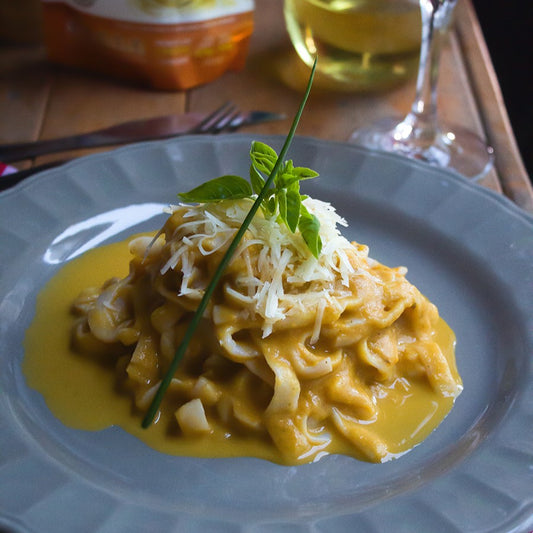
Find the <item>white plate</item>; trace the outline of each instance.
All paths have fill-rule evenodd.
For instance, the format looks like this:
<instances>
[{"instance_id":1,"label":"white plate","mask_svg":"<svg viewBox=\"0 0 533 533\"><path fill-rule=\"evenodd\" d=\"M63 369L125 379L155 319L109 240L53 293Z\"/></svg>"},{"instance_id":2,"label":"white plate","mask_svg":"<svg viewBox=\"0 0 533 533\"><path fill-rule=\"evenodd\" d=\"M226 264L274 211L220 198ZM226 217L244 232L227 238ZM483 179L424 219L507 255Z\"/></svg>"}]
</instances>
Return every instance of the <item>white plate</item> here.
<instances>
[{"instance_id":1,"label":"white plate","mask_svg":"<svg viewBox=\"0 0 533 533\"><path fill-rule=\"evenodd\" d=\"M100 432L76 431L63 426L47 409L41 396L27 387L21 369L24 333L34 313L36 293L65 261L91 246L125 238L131 232L158 228L162 222L161 207L176 200L175 194L222 173L247 174L250 136L232 135L143 144L85 158L33 178L0 196L0 527L27 532L224 532L392 532L524 532L533 527L533 219L503 198L457 176L401 158L367 151L350 145L297 138L288 153L295 163L317 169L322 177L305 184L305 192L333 203L349 222L348 237L370 245L371 255L389 266L406 265L409 277L437 306L458 337L457 360L465 388L451 413L428 439L401 459L377 466L342 456L330 456L306 466L286 467L251 458L221 459L178 458L159 454L116 427ZM282 138L266 136L263 140L280 149Z\"/></svg>"}]
</instances>

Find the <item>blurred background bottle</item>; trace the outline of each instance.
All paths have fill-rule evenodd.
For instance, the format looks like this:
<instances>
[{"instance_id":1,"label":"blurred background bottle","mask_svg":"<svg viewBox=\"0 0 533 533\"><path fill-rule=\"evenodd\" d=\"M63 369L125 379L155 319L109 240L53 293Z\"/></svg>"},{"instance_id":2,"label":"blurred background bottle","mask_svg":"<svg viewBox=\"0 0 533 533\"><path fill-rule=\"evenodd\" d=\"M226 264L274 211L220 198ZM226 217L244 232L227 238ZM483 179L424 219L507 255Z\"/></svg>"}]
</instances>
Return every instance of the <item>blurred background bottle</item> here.
<instances>
[{"instance_id":1,"label":"blurred background bottle","mask_svg":"<svg viewBox=\"0 0 533 533\"><path fill-rule=\"evenodd\" d=\"M286 23L289 35L298 54L307 65L311 66L317 53L319 58L317 68L321 74L335 82L338 88L356 91L366 91L390 88L414 76L417 70L421 36L421 22L419 0L285 0L284 9Z\"/></svg>"}]
</instances>

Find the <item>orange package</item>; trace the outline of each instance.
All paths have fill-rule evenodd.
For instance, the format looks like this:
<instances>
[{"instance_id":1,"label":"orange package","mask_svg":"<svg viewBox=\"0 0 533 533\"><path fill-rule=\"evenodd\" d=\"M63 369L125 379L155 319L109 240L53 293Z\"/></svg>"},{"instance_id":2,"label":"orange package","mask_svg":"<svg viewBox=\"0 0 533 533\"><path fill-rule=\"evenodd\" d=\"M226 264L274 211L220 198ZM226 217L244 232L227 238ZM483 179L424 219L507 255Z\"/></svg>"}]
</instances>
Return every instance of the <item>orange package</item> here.
<instances>
[{"instance_id":1,"label":"orange package","mask_svg":"<svg viewBox=\"0 0 533 533\"><path fill-rule=\"evenodd\" d=\"M244 67L250 37L253 30L254 0L42 0L45 44L49 58L52 62L102 73L164 90L188 89L214 80L229 70L238 70Z\"/></svg>"}]
</instances>

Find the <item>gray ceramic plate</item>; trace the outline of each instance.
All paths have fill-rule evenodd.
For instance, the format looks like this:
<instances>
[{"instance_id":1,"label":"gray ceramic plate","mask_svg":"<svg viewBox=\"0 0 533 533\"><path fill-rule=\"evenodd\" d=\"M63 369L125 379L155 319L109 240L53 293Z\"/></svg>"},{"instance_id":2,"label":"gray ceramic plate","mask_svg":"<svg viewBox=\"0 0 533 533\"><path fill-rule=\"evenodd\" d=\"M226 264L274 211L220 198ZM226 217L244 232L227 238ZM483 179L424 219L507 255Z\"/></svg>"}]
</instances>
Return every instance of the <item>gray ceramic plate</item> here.
<instances>
[{"instance_id":1,"label":"gray ceramic plate","mask_svg":"<svg viewBox=\"0 0 533 533\"><path fill-rule=\"evenodd\" d=\"M525 532L533 527L533 219L501 197L451 174L392 156L365 151L349 145L297 138L289 152L295 163L317 169L322 177L306 184L306 193L332 202L350 224L347 237L370 245L371 255L388 265L407 265L410 279L435 303L458 337L457 358L465 389L451 413L430 437L404 457L382 465L366 464L345 456L330 456L307 466L284 467L251 458L221 459L176 458L157 453L118 428L89 433L65 428L48 410L41 396L27 387L21 369L23 335L33 315L37 292L64 262L88 248L125 237L132 232L160 227L162 206L176 201L175 194L223 173L247 173L250 136L236 135L142 144L86 158L35 177L0 197L0 529L42 532L249 532L448 532ZM264 140L279 148L283 139L268 136Z\"/></svg>"}]
</instances>

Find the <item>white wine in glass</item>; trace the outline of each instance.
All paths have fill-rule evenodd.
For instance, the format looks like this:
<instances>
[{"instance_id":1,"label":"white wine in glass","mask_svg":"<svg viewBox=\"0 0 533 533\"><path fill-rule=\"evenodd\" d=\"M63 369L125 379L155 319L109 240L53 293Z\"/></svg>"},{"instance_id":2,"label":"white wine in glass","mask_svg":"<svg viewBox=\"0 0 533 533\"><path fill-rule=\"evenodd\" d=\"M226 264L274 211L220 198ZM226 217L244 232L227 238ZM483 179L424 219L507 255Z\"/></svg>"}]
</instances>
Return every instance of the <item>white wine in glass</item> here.
<instances>
[{"instance_id":1,"label":"white wine in glass","mask_svg":"<svg viewBox=\"0 0 533 533\"><path fill-rule=\"evenodd\" d=\"M327 79L336 90L352 92L363 92L386 89L396 86L416 75L420 46L420 12L418 0L284 0L284 12L287 30L296 52L310 69L318 55L317 72L324 83Z\"/></svg>"},{"instance_id":2,"label":"white wine in glass","mask_svg":"<svg viewBox=\"0 0 533 533\"><path fill-rule=\"evenodd\" d=\"M374 125L354 132L350 138L351 142L371 148L397 153L438 166L450 169L468 178L475 180L484 176L493 165L493 150L481 138L471 131L457 127L450 127L439 121L437 110L437 93L438 69L443 39L451 21L453 11L457 0L419 0L422 18L422 37L415 99L410 112L399 123L397 118L385 119Z\"/></svg>"}]
</instances>

